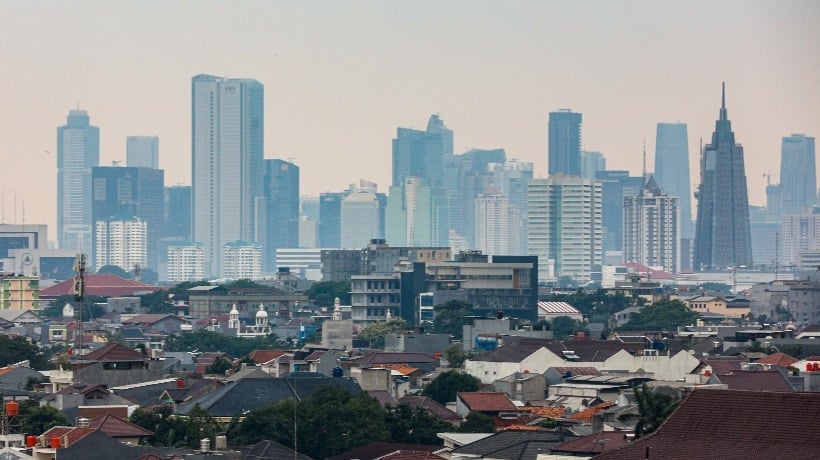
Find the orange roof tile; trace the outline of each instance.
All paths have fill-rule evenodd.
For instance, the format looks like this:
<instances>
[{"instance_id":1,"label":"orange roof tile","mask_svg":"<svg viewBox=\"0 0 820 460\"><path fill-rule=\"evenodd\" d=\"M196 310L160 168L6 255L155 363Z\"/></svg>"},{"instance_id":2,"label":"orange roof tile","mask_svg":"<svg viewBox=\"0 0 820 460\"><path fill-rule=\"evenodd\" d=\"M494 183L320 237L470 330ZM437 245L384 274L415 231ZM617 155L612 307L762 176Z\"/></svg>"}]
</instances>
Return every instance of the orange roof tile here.
<instances>
[{"instance_id":1,"label":"orange roof tile","mask_svg":"<svg viewBox=\"0 0 820 460\"><path fill-rule=\"evenodd\" d=\"M775 366L787 367L799 360L789 355L782 353L778 352L767 356L755 362L762 364L777 365Z\"/></svg>"},{"instance_id":2,"label":"orange roof tile","mask_svg":"<svg viewBox=\"0 0 820 460\"><path fill-rule=\"evenodd\" d=\"M601 412L605 409L615 404L612 402L604 402L604 403L591 407L570 416L569 418L573 420L579 420L590 423L594 414Z\"/></svg>"},{"instance_id":3,"label":"orange roof tile","mask_svg":"<svg viewBox=\"0 0 820 460\"><path fill-rule=\"evenodd\" d=\"M533 415L540 417L559 418L563 417L565 413L565 409L561 407L549 407L529 406L525 406L520 409L523 411L528 412Z\"/></svg>"}]
</instances>

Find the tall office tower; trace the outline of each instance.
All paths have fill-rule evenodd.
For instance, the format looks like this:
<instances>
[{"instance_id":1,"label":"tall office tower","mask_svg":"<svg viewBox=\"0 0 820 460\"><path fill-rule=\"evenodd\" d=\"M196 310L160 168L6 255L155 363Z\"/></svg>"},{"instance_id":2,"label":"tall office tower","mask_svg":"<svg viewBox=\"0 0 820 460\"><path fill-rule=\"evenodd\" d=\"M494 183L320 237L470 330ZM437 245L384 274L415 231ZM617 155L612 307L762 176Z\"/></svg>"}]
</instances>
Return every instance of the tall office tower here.
<instances>
[{"instance_id":1,"label":"tall office tower","mask_svg":"<svg viewBox=\"0 0 820 460\"><path fill-rule=\"evenodd\" d=\"M718 269L729 266L752 266L752 257L747 185L746 180L743 149L741 145L736 143L725 105L725 83L722 92L722 104L711 143L705 146L701 156L701 180L697 191L698 209L694 256L694 268L699 270L708 269Z\"/></svg>"},{"instance_id":2,"label":"tall office tower","mask_svg":"<svg viewBox=\"0 0 820 460\"><path fill-rule=\"evenodd\" d=\"M260 219L260 227L257 233L260 237L257 242L261 244L263 249L263 269L268 273L274 273L276 265L276 248L299 248L299 175L300 171L298 166L290 162L278 159L265 159L264 191L264 205L257 210L257 215Z\"/></svg>"},{"instance_id":3,"label":"tall office tower","mask_svg":"<svg viewBox=\"0 0 820 460\"><path fill-rule=\"evenodd\" d=\"M691 211L691 194L689 164L689 155L687 125L683 123L658 123L656 133L655 162L654 177L658 187L671 196L678 197L680 216L680 237L690 239L694 237L694 228Z\"/></svg>"},{"instance_id":4,"label":"tall office tower","mask_svg":"<svg viewBox=\"0 0 820 460\"><path fill-rule=\"evenodd\" d=\"M475 225L473 220L475 213L474 209L475 198L493 183L493 175L488 165L506 162L506 154L504 149L472 149L460 155L450 155L445 159L444 186L446 193L447 216L449 229L454 230L471 244L475 243Z\"/></svg>"},{"instance_id":5,"label":"tall office tower","mask_svg":"<svg viewBox=\"0 0 820 460\"><path fill-rule=\"evenodd\" d=\"M815 253L820 252L820 208L816 207L803 208L799 213L782 215L782 233L780 239L780 250L783 255L782 261L789 265L797 266L801 264L801 253Z\"/></svg>"},{"instance_id":6,"label":"tall office tower","mask_svg":"<svg viewBox=\"0 0 820 460\"><path fill-rule=\"evenodd\" d=\"M410 177L405 177L401 186L391 186L387 202L385 236L388 244L392 246L448 246L448 235L446 208L440 204L444 198L438 192L439 188L430 186L428 181L420 178Z\"/></svg>"},{"instance_id":7,"label":"tall office tower","mask_svg":"<svg viewBox=\"0 0 820 460\"><path fill-rule=\"evenodd\" d=\"M509 199L503 196L499 189L493 187L489 187L475 198L475 248L488 255L519 255L520 247L520 235L519 231L521 218L519 209L511 205Z\"/></svg>"},{"instance_id":8,"label":"tall office tower","mask_svg":"<svg viewBox=\"0 0 820 460\"><path fill-rule=\"evenodd\" d=\"M200 243L187 243L181 242L175 244L169 245L167 249L167 271L166 280L173 283L179 283L187 281L196 281L203 280L205 276L204 269L204 246Z\"/></svg>"},{"instance_id":9,"label":"tall office tower","mask_svg":"<svg viewBox=\"0 0 820 460\"><path fill-rule=\"evenodd\" d=\"M528 254L538 256L539 272L539 280L559 279L565 276L570 277L580 284L590 281L594 270L599 270L602 263L602 185L600 181L561 174L557 174L545 179L533 179L528 185Z\"/></svg>"},{"instance_id":10,"label":"tall office tower","mask_svg":"<svg viewBox=\"0 0 820 460\"><path fill-rule=\"evenodd\" d=\"M173 238L187 241L191 241L191 186L177 185L165 188L164 201L165 199L165 237Z\"/></svg>"},{"instance_id":11,"label":"tall office tower","mask_svg":"<svg viewBox=\"0 0 820 460\"><path fill-rule=\"evenodd\" d=\"M644 178L639 176L630 176L629 171L621 170L598 171L596 179L602 181L602 204L603 234L603 252L618 252L623 250L623 214L624 198L639 196L644 184Z\"/></svg>"},{"instance_id":12,"label":"tall office tower","mask_svg":"<svg viewBox=\"0 0 820 460\"><path fill-rule=\"evenodd\" d=\"M57 128L57 166L58 170L57 189L57 240L60 248L74 250L80 253L90 253L92 246L92 226L91 193L92 185L91 168L99 164L99 128L90 125L88 114L83 110L69 110L66 125Z\"/></svg>"},{"instance_id":13,"label":"tall office tower","mask_svg":"<svg viewBox=\"0 0 820 460\"><path fill-rule=\"evenodd\" d=\"M157 169L126 167L93 167L92 172L92 217L94 222L113 220L126 220L137 218L144 222L147 227L147 260L141 264L141 268L149 268L156 271L160 257L158 242L165 232L164 171ZM94 247L99 246L95 240Z\"/></svg>"},{"instance_id":14,"label":"tall office tower","mask_svg":"<svg viewBox=\"0 0 820 460\"><path fill-rule=\"evenodd\" d=\"M327 192L320 194L319 200L319 222L318 226L319 238L319 244L321 248L341 248L341 204L345 194L341 192Z\"/></svg>"},{"instance_id":15,"label":"tall office tower","mask_svg":"<svg viewBox=\"0 0 820 460\"><path fill-rule=\"evenodd\" d=\"M319 197L313 196L300 196L299 241L300 247L305 248L320 248L319 237Z\"/></svg>"},{"instance_id":16,"label":"tall office tower","mask_svg":"<svg viewBox=\"0 0 820 460\"><path fill-rule=\"evenodd\" d=\"M769 270L775 270L776 265L783 267L784 263L784 255L782 239L781 217L766 207L756 206L749 206L750 228L752 251L752 257L756 264L760 265L767 266Z\"/></svg>"},{"instance_id":17,"label":"tall office tower","mask_svg":"<svg viewBox=\"0 0 820 460\"><path fill-rule=\"evenodd\" d=\"M382 206L382 201L378 196L376 184L361 180L359 188L352 187L350 191L342 200L340 214L340 233L341 247L349 249L362 248L366 247L372 239L384 239L383 223L385 210Z\"/></svg>"},{"instance_id":18,"label":"tall office tower","mask_svg":"<svg viewBox=\"0 0 820 460\"><path fill-rule=\"evenodd\" d=\"M429 119L426 131L404 128L397 128L397 136L392 142L392 186L400 186L404 177L417 177L427 179L431 185L436 186L442 185L445 157L453 154L453 132L446 127L438 115L434 114Z\"/></svg>"},{"instance_id":19,"label":"tall office tower","mask_svg":"<svg viewBox=\"0 0 820 460\"><path fill-rule=\"evenodd\" d=\"M238 241L226 243L223 247L223 266L224 278L237 280L242 279L256 280L262 278L262 248L260 244Z\"/></svg>"},{"instance_id":20,"label":"tall office tower","mask_svg":"<svg viewBox=\"0 0 820 460\"><path fill-rule=\"evenodd\" d=\"M533 178L533 162L521 162L513 159L500 164L491 164L488 169L493 173L493 183L509 201L509 205L517 209L521 220L517 223L512 223L513 227L518 229L519 239L519 248L512 252L513 255L527 255L527 189L529 181Z\"/></svg>"},{"instance_id":21,"label":"tall office tower","mask_svg":"<svg viewBox=\"0 0 820 460\"><path fill-rule=\"evenodd\" d=\"M569 108L555 112L549 113L548 136L548 175L562 173L568 175L581 176L581 164L580 160L581 150L581 134L582 114L572 112Z\"/></svg>"},{"instance_id":22,"label":"tall office tower","mask_svg":"<svg viewBox=\"0 0 820 460\"><path fill-rule=\"evenodd\" d=\"M815 205L817 198L816 163L815 158L815 139L801 134L795 134L782 138L780 180L780 196L781 202L780 213L785 214L794 214L801 213L804 208Z\"/></svg>"},{"instance_id":23,"label":"tall office tower","mask_svg":"<svg viewBox=\"0 0 820 460\"><path fill-rule=\"evenodd\" d=\"M635 262L652 267L661 267L665 271L677 274L678 268L679 251L678 240L678 197L669 195L660 189L651 174L640 195L624 199L624 256L626 261Z\"/></svg>"},{"instance_id":24,"label":"tall office tower","mask_svg":"<svg viewBox=\"0 0 820 460\"><path fill-rule=\"evenodd\" d=\"M128 136L126 139L126 165L129 167L142 167L155 169L159 168L159 155L158 136Z\"/></svg>"},{"instance_id":25,"label":"tall office tower","mask_svg":"<svg viewBox=\"0 0 820 460\"><path fill-rule=\"evenodd\" d=\"M601 152L593 151L580 151L581 177L589 179L595 179L598 172L606 170L606 162L605 158Z\"/></svg>"},{"instance_id":26,"label":"tall office tower","mask_svg":"<svg viewBox=\"0 0 820 460\"><path fill-rule=\"evenodd\" d=\"M262 196L263 167L264 91L262 83L249 79L228 79L207 75L199 75L192 78L192 171L193 239L205 245L206 275L222 274L222 250L225 243L238 240L251 241L256 240L254 211L256 199Z\"/></svg>"},{"instance_id":27,"label":"tall office tower","mask_svg":"<svg viewBox=\"0 0 820 460\"><path fill-rule=\"evenodd\" d=\"M95 224L95 264L96 270L111 264L129 272L136 267L145 267L147 263L148 223L138 218L126 220L98 220Z\"/></svg>"}]
</instances>

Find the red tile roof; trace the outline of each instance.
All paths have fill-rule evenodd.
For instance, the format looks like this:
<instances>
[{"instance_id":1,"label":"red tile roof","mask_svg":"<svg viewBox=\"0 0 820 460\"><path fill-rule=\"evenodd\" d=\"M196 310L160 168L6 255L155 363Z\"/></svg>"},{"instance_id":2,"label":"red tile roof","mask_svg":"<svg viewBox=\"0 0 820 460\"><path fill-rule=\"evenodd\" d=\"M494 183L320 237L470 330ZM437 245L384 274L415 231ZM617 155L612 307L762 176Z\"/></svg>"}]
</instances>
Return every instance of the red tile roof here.
<instances>
[{"instance_id":1,"label":"red tile roof","mask_svg":"<svg viewBox=\"0 0 820 460\"><path fill-rule=\"evenodd\" d=\"M623 460L644 459L649 448L649 459L680 460L713 460L784 459L818 458L820 451L820 441L816 435L820 430L820 393L781 393L702 389L696 389L678 408L655 433L620 448L611 450L595 457L594 460Z\"/></svg>"},{"instance_id":2,"label":"red tile roof","mask_svg":"<svg viewBox=\"0 0 820 460\"><path fill-rule=\"evenodd\" d=\"M786 354L778 352L767 356L755 362L758 363L772 365L783 367L787 367L798 361L798 359Z\"/></svg>"},{"instance_id":3,"label":"red tile roof","mask_svg":"<svg viewBox=\"0 0 820 460\"><path fill-rule=\"evenodd\" d=\"M497 392L459 392L457 395L471 411L488 412L513 411L518 411L518 408L505 393Z\"/></svg>"},{"instance_id":4,"label":"red tile roof","mask_svg":"<svg viewBox=\"0 0 820 460\"><path fill-rule=\"evenodd\" d=\"M126 420L110 414L107 414L90 421L89 428L97 429L109 436L116 438L120 438L147 437L153 435L153 432L132 423Z\"/></svg>"},{"instance_id":5,"label":"red tile roof","mask_svg":"<svg viewBox=\"0 0 820 460\"><path fill-rule=\"evenodd\" d=\"M527 405L520 408L521 411L527 412L535 416L540 417L545 417L554 419L563 417L566 411L563 407L534 406Z\"/></svg>"},{"instance_id":6,"label":"red tile roof","mask_svg":"<svg viewBox=\"0 0 820 460\"><path fill-rule=\"evenodd\" d=\"M81 359L85 361L143 361L147 359L147 357L139 352L118 343L113 342L107 344L100 348L82 356Z\"/></svg>"},{"instance_id":7,"label":"red tile roof","mask_svg":"<svg viewBox=\"0 0 820 460\"><path fill-rule=\"evenodd\" d=\"M115 275L109 274L88 274L85 279L85 291L86 295L109 297L132 296L140 293L153 292L163 289L161 287L144 284L133 280L125 279ZM40 291L40 298L55 298L60 296L73 294L73 279L69 279L56 284Z\"/></svg>"},{"instance_id":8,"label":"red tile roof","mask_svg":"<svg viewBox=\"0 0 820 460\"><path fill-rule=\"evenodd\" d=\"M254 350L247 356L256 364L264 364L269 362L285 354L285 352L281 350Z\"/></svg>"},{"instance_id":9,"label":"red tile roof","mask_svg":"<svg viewBox=\"0 0 820 460\"><path fill-rule=\"evenodd\" d=\"M583 421L589 423L591 423L593 415L600 412L615 404L612 402L604 402L604 403L593 406L574 414L570 416L570 419L575 420Z\"/></svg>"},{"instance_id":10,"label":"red tile roof","mask_svg":"<svg viewBox=\"0 0 820 460\"><path fill-rule=\"evenodd\" d=\"M60 439L60 447L62 448L69 447L81 439L91 434L96 430L92 428L85 428L61 426L57 426L50 429L42 435L46 446L50 447L52 438L56 437Z\"/></svg>"}]
</instances>

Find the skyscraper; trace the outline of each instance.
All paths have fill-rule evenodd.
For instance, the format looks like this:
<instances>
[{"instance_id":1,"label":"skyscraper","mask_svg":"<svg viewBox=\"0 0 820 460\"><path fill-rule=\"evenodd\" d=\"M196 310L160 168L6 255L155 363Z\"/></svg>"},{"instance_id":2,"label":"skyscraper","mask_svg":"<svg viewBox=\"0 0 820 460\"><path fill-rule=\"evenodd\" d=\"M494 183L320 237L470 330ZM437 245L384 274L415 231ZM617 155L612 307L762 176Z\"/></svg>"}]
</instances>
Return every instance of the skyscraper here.
<instances>
[{"instance_id":1,"label":"skyscraper","mask_svg":"<svg viewBox=\"0 0 820 460\"><path fill-rule=\"evenodd\" d=\"M510 200L502 195L496 187L489 187L475 198L475 216L474 220L475 230L475 248L488 255L519 255L520 247L520 210L516 207L510 205Z\"/></svg>"},{"instance_id":2,"label":"skyscraper","mask_svg":"<svg viewBox=\"0 0 820 460\"><path fill-rule=\"evenodd\" d=\"M440 204L443 198L438 192L439 188L431 186L425 179L410 177L404 177L402 185L390 187L387 203L385 238L390 246L447 246L448 240L448 229L446 225L446 207Z\"/></svg>"},{"instance_id":3,"label":"skyscraper","mask_svg":"<svg viewBox=\"0 0 820 460\"><path fill-rule=\"evenodd\" d=\"M128 167L142 167L155 169L159 169L158 144L158 136L128 136L126 139L126 163Z\"/></svg>"},{"instance_id":4,"label":"skyscraper","mask_svg":"<svg viewBox=\"0 0 820 460\"><path fill-rule=\"evenodd\" d=\"M621 170L607 170L597 172L596 179L602 181L602 212L603 234L603 251L608 252L616 252L623 251L624 199L639 195L644 183L643 177L630 175L629 171Z\"/></svg>"},{"instance_id":5,"label":"skyscraper","mask_svg":"<svg viewBox=\"0 0 820 460\"><path fill-rule=\"evenodd\" d=\"M92 198L92 218L96 227L100 222L115 221L126 221L136 218L140 219L146 226L147 236L147 258L140 267L157 270L158 259L160 256L157 245L159 238L165 234L164 171L158 169L127 167L108 167L93 167L92 172L93 185ZM94 245L95 249L99 246L96 239L100 232L96 232ZM130 270L134 267L122 267Z\"/></svg>"},{"instance_id":6,"label":"skyscraper","mask_svg":"<svg viewBox=\"0 0 820 460\"><path fill-rule=\"evenodd\" d=\"M319 238L319 245L323 248L340 248L341 244L340 240L341 234L341 204L344 197L344 193L338 192L327 192L320 194L319 200L319 221L318 226Z\"/></svg>"},{"instance_id":7,"label":"skyscraper","mask_svg":"<svg viewBox=\"0 0 820 460\"><path fill-rule=\"evenodd\" d=\"M691 196L688 141L687 125L683 123L658 123L656 131L655 161L654 178L659 188L669 195L678 198L680 217L680 238L694 238L694 230L691 211Z\"/></svg>"},{"instance_id":8,"label":"skyscraper","mask_svg":"<svg viewBox=\"0 0 820 460\"><path fill-rule=\"evenodd\" d=\"M662 191L655 182L654 178L651 174L639 196L624 198L624 257L626 261L640 263L651 267L660 266L667 272L676 273L678 269L679 252L678 229L678 198Z\"/></svg>"},{"instance_id":9,"label":"skyscraper","mask_svg":"<svg viewBox=\"0 0 820 460\"><path fill-rule=\"evenodd\" d=\"M166 223L164 237L187 241L191 241L191 186L176 185L165 188L165 221Z\"/></svg>"},{"instance_id":10,"label":"skyscraper","mask_svg":"<svg viewBox=\"0 0 820 460\"><path fill-rule=\"evenodd\" d=\"M581 173L581 177L589 179L595 179L596 175L599 171L606 171L606 160L604 156L601 152L593 151L581 151Z\"/></svg>"},{"instance_id":11,"label":"skyscraper","mask_svg":"<svg viewBox=\"0 0 820 460\"><path fill-rule=\"evenodd\" d=\"M730 266L752 266L752 258L748 198L743 149L741 145L736 143L725 105L725 83L722 92L722 102L719 118L710 144L706 145L701 155L701 178L696 197L698 204L697 224L695 238L694 269L718 269Z\"/></svg>"},{"instance_id":12,"label":"skyscraper","mask_svg":"<svg viewBox=\"0 0 820 460\"><path fill-rule=\"evenodd\" d=\"M817 196L816 166L815 157L815 139L801 134L795 134L782 138L779 197L781 201L780 214L795 214L800 213L807 207L813 206L816 202Z\"/></svg>"},{"instance_id":13,"label":"skyscraper","mask_svg":"<svg viewBox=\"0 0 820 460\"><path fill-rule=\"evenodd\" d=\"M375 183L360 180L360 187L351 189L341 202L340 217L340 239L342 248L364 248L372 239L384 239L384 209Z\"/></svg>"},{"instance_id":14,"label":"skyscraper","mask_svg":"<svg viewBox=\"0 0 820 460\"><path fill-rule=\"evenodd\" d=\"M602 214L601 210L602 182L561 174L557 174L544 179L534 179L530 181L528 192L528 254L538 256L539 280L548 280L568 276L580 284L590 281L594 270L599 270L602 263Z\"/></svg>"},{"instance_id":15,"label":"skyscraper","mask_svg":"<svg viewBox=\"0 0 820 460\"><path fill-rule=\"evenodd\" d=\"M148 223L138 218L133 218L124 220L100 220L95 222L95 262L96 270L109 265L120 267L124 270L130 271L138 266L145 267L147 263Z\"/></svg>"},{"instance_id":16,"label":"skyscraper","mask_svg":"<svg viewBox=\"0 0 820 460\"><path fill-rule=\"evenodd\" d=\"M568 175L581 176L581 134L582 114L573 112L569 109L549 113L548 134L548 175L560 173Z\"/></svg>"},{"instance_id":17,"label":"skyscraper","mask_svg":"<svg viewBox=\"0 0 820 460\"><path fill-rule=\"evenodd\" d=\"M438 115L434 114L429 118L427 129L423 131L406 128L397 128L397 136L392 142L392 186L400 186L404 177L415 177L427 179L430 185L437 186L442 186L445 157L453 154L453 132L446 127Z\"/></svg>"},{"instance_id":18,"label":"skyscraper","mask_svg":"<svg viewBox=\"0 0 820 460\"><path fill-rule=\"evenodd\" d=\"M262 197L263 166L264 92L262 83L249 79L228 79L207 75L199 75L192 78L192 168L193 236L195 241L204 243L205 253L206 275L222 275L222 248L228 241L252 241L256 240L254 206L257 198Z\"/></svg>"},{"instance_id":19,"label":"skyscraper","mask_svg":"<svg viewBox=\"0 0 820 460\"><path fill-rule=\"evenodd\" d=\"M265 208L263 213L264 217L262 224L265 228L258 242L262 244L263 252L263 267L266 272L274 273L276 265L276 248L299 248L299 167L292 163L279 159L265 159L264 194Z\"/></svg>"},{"instance_id":20,"label":"skyscraper","mask_svg":"<svg viewBox=\"0 0 820 460\"><path fill-rule=\"evenodd\" d=\"M58 170L57 199L57 238L60 249L69 249L84 253L90 253L92 241L92 218L91 199L92 179L91 168L99 164L99 128L90 125L89 117L85 110L70 110L66 125L57 128L57 166Z\"/></svg>"}]
</instances>

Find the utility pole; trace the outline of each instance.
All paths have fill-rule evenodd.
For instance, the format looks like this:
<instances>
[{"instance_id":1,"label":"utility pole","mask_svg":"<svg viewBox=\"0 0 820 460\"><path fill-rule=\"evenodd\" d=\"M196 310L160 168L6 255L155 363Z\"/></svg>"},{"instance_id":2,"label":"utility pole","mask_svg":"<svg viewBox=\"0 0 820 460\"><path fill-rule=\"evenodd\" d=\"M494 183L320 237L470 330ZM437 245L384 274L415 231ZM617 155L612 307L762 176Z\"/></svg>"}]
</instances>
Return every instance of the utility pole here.
<instances>
[{"instance_id":1,"label":"utility pole","mask_svg":"<svg viewBox=\"0 0 820 460\"><path fill-rule=\"evenodd\" d=\"M83 312L85 297L85 283L86 261L86 254L78 254L76 260L74 269L76 273L74 280L74 295L75 299L78 303L79 309L78 322L79 344L79 349L78 354L82 355L83 341Z\"/></svg>"}]
</instances>

